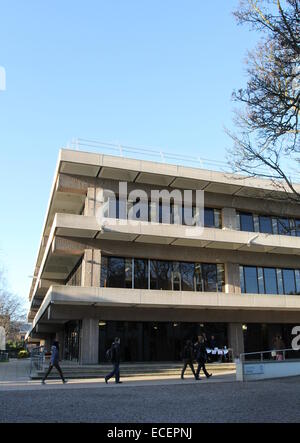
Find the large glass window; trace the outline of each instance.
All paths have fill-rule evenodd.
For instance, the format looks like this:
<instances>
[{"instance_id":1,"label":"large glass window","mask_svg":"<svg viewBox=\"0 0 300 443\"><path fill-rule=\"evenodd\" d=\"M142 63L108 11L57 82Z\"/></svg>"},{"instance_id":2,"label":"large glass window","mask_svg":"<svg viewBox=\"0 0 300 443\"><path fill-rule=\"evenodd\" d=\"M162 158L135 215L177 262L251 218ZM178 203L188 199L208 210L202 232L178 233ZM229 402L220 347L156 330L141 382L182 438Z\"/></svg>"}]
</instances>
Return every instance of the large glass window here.
<instances>
[{"instance_id":1,"label":"large glass window","mask_svg":"<svg viewBox=\"0 0 300 443\"><path fill-rule=\"evenodd\" d=\"M245 289L246 293L258 293L258 285L257 272L257 268L255 267L245 266L244 269Z\"/></svg>"},{"instance_id":2,"label":"large glass window","mask_svg":"<svg viewBox=\"0 0 300 443\"><path fill-rule=\"evenodd\" d=\"M272 221L271 217L263 216L259 216L259 232L264 233L268 233L273 234Z\"/></svg>"},{"instance_id":3,"label":"large glass window","mask_svg":"<svg viewBox=\"0 0 300 443\"><path fill-rule=\"evenodd\" d=\"M272 268L264 268L264 273L265 293L268 294L277 294L278 292L277 285L276 270Z\"/></svg>"},{"instance_id":4,"label":"large glass window","mask_svg":"<svg viewBox=\"0 0 300 443\"><path fill-rule=\"evenodd\" d=\"M198 291L202 291L204 290L202 276L202 268L200 263L196 263L195 266L195 279L194 277L195 283L195 290Z\"/></svg>"},{"instance_id":5,"label":"large glass window","mask_svg":"<svg viewBox=\"0 0 300 443\"><path fill-rule=\"evenodd\" d=\"M148 260L142 259L134 259L134 288L139 289L148 289Z\"/></svg>"},{"instance_id":6,"label":"large glass window","mask_svg":"<svg viewBox=\"0 0 300 443\"><path fill-rule=\"evenodd\" d=\"M224 291L224 264L193 263L187 262L139 259L106 256L102 256L101 265L101 287L133 288L140 289L157 289L179 291L207 291L209 292Z\"/></svg>"},{"instance_id":7,"label":"large glass window","mask_svg":"<svg viewBox=\"0 0 300 443\"><path fill-rule=\"evenodd\" d=\"M295 277L294 270L288 269L283 269L282 272L283 277L284 293L288 295L295 294L296 292L295 281Z\"/></svg>"},{"instance_id":8,"label":"large glass window","mask_svg":"<svg viewBox=\"0 0 300 443\"><path fill-rule=\"evenodd\" d=\"M108 257L107 281L107 286L109 287L113 287L120 288L125 287L125 260L124 258L114 257Z\"/></svg>"},{"instance_id":9,"label":"large glass window","mask_svg":"<svg viewBox=\"0 0 300 443\"><path fill-rule=\"evenodd\" d=\"M241 213L239 214L240 222L240 229L241 231L254 232L254 230L253 215L250 213Z\"/></svg>"},{"instance_id":10,"label":"large glass window","mask_svg":"<svg viewBox=\"0 0 300 443\"><path fill-rule=\"evenodd\" d=\"M211 292L213 292L217 291L217 268L216 264L202 264L202 274L204 285L204 291Z\"/></svg>"},{"instance_id":11,"label":"large glass window","mask_svg":"<svg viewBox=\"0 0 300 443\"><path fill-rule=\"evenodd\" d=\"M183 291L193 291L194 289L194 282L195 264L193 263L182 262L181 265L181 286Z\"/></svg>"},{"instance_id":12,"label":"large glass window","mask_svg":"<svg viewBox=\"0 0 300 443\"><path fill-rule=\"evenodd\" d=\"M172 290L172 262L156 260L150 260L150 288L153 289Z\"/></svg>"},{"instance_id":13,"label":"large glass window","mask_svg":"<svg viewBox=\"0 0 300 443\"><path fill-rule=\"evenodd\" d=\"M209 208L205 208L204 211L204 226L207 227L215 227L214 213L214 209Z\"/></svg>"},{"instance_id":14,"label":"large glass window","mask_svg":"<svg viewBox=\"0 0 300 443\"><path fill-rule=\"evenodd\" d=\"M290 235L290 229L289 220L286 218L279 218L277 223L278 227L278 234L281 235Z\"/></svg>"}]
</instances>

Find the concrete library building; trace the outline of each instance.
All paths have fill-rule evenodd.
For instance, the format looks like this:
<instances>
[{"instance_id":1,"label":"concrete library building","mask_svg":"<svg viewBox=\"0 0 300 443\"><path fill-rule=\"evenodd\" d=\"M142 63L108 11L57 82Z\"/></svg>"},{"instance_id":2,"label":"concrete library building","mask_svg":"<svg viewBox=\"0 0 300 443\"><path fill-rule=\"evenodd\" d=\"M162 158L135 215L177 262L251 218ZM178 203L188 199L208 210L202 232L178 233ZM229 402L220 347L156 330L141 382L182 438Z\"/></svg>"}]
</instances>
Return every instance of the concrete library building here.
<instances>
[{"instance_id":1,"label":"concrete library building","mask_svg":"<svg viewBox=\"0 0 300 443\"><path fill-rule=\"evenodd\" d=\"M300 323L300 205L289 199L289 193L268 180L243 177L221 172L176 165L66 149L61 149L59 155L38 252L29 296L30 302L28 321L32 323L28 337L43 340L47 349L55 338L59 340L62 359L76 361L80 364L96 364L105 362L105 353L116 335L121 339L122 361L129 362L179 361L183 344L187 339L196 340L199 334L204 334L214 347L232 349L232 358L244 352L270 350L275 336L280 334L287 348L291 348L292 328ZM198 211L195 196L198 190L203 197L202 230L196 223ZM185 205L184 193L188 190L193 195L189 205ZM191 212L194 225L186 224L185 212ZM121 185L126 187L127 196L120 193ZM128 213L135 215L129 220ZM167 203L167 193L171 196Z\"/></svg>"}]
</instances>

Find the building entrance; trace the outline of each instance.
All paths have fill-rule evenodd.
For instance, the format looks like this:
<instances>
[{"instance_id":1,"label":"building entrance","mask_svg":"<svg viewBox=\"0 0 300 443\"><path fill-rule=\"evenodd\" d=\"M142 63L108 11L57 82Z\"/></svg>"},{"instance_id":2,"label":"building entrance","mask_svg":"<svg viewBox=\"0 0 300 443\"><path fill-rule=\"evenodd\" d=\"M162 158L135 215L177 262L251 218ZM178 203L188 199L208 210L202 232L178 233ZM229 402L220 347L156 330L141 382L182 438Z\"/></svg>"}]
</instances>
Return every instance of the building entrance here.
<instances>
[{"instance_id":1,"label":"building entrance","mask_svg":"<svg viewBox=\"0 0 300 443\"><path fill-rule=\"evenodd\" d=\"M215 339L216 346L220 347L228 346L227 341L227 325L223 323L219 323L213 324L169 322L130 322L108 321L99 321L99 359L100 363L106 362L105 357L106 350L110 347L115 337L120 337L121 341L121 360L127 362L140 362L145 361L149 362L162 361L180 361L182 348L185 341L189 339L195 342L198 334L205 334L208 340L208 346L210 345L210 341L213 335Z\"/></svg>"}]
</instances>

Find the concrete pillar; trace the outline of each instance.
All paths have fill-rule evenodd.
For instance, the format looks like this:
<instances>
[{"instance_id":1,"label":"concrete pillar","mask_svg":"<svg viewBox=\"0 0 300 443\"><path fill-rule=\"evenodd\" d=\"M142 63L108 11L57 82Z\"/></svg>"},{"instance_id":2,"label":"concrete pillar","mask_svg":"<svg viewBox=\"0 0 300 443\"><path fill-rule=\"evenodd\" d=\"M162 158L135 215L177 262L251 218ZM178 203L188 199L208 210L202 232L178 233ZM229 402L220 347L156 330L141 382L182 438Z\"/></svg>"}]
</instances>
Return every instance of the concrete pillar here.
<instances>
[{"instance_id":1,"label":"concrete pillar","mask_svg":"<svg viewBox=\"0 0 300 443\"><path fill-rule=\"evenodd\" d=\"M242 324L240 323L229 323L228 326L228 347L232 349L233 351L233 359L234 359L244 352L244 337L243 333Z\"/></svg>"},{"instance_id":2,"label":"concrete pillar","mask_svg":"<svg viewBox=\"0 0 300 443\"><path fill-rule=\"evenodd\" d=\"M82 286L87 287L100 287L101 258L101 251L94 249L87 249L85 251L82 263Z\"/></svg>"},{"instance_id":3,"label":"concrete pillar","mask_svg":"<svg viewBox=\"0 0 300 443\"><path fill-rule=\"evenodd\" d=\"M100 187L89 187L87 191L87 195L85 201L84 213L82 213L86 216L97 216L97 212L104 202L104 189Z\"/></svg>"},{"instance_id":4,"label":"concrete pillar","mask_svg":"<svg viewBox=\"0 0 300 443\"><path fill-rule=\"evenodd\" d=\"M234 208L228 208L224 207L226 208L222 208L222 225L223 229L229 229L236 230L237 228L237 218L236 209Z\"/></svg>"},{"instance_id":5,"label":"concrete pillar","mask_svg":"<svg viewBox=\"0 0 300 443\"><path fill-rule=\"evenodd\" d=\"M241 293L240 280L240 275L239 264L229 263L225 263L224 269L225 271L225 293Z\"/></svg>"},{"instance_id":6,"label":"concrete pillar","mask_svg":"<svg viewBox=\"0 0 300 443\"><path fill-rule=\"evenodd\" d=\"M80 336L80 364L98 364L99 344L99 319L94 319L85 318L82 320L82 324Z\"/></svg>"}]
</instances>

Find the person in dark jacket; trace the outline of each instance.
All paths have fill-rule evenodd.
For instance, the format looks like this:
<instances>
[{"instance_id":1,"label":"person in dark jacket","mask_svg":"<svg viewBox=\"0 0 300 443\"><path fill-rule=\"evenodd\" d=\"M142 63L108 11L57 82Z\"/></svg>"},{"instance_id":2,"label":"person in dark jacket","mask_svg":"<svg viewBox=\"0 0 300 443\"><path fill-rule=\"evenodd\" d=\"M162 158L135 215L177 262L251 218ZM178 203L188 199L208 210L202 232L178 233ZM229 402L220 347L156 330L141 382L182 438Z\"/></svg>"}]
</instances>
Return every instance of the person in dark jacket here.
<instances>
[{"instance_id":1,"label":"person in dark jacket","mask_svg":"<svg viewBox=\"0 0 300 443\"><path fill-rule=\"evenodd\" d=\"M111 377L115 376L115 383L122 383L120 380L120 372L119 368L120 362L120 338L116 337L110 349L111 357L111 361L113 365L113 369L109 374L105 376L105 383L108 383L108 381Z\"/></svg>"},{"instance_id":2,"label":"person in dark jacket","mask_svg":"<svg viewBox=\"0 0 300 443\"><path fill-rule=\"evenodd\" d=\"M51 355L49 367L47 371L47 372L42 380L42 384L45 384L45 381L48 376L53 368L54 367L56 368L59 373L63 383L66 383L66 381L63 375L61 368L59 364L59 343L58 341L54 341L52 346L51 349Z\"/></svg>"},{"instance_id":3,"label":"person in dark jacket","mask_svg":"<svg viewBox=\"0 0 300 443\"><path fill-rule=\"evenodd\" d=\"M191 341L189 340L187 340L185 345L183 349L183 366L181 374L181 379L184 379L184 374L187 367L188 366L189 366L196 380L196 375L193 364L194 355L193 350L193 346Z\"/></svg>"},{"instance_id":4,"label":"person in dark jacket","mask_svg":"<svg viewBox=\"0 0 300 443\"><path fill-rule=\"evenodd\" d=\"M198 336L198 340L195 345L194 349L195 351L195 355L198 366L196 373L196 379L200 381L200 377L199 377L201 369L202 368L204 373L208 379L209 377L213 376L207 372L205 365L207 358L207 354L206 347L204 343L204 339L203 336Z\"/></svg>"}]
</instances>

